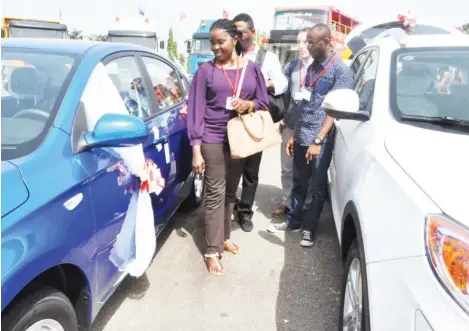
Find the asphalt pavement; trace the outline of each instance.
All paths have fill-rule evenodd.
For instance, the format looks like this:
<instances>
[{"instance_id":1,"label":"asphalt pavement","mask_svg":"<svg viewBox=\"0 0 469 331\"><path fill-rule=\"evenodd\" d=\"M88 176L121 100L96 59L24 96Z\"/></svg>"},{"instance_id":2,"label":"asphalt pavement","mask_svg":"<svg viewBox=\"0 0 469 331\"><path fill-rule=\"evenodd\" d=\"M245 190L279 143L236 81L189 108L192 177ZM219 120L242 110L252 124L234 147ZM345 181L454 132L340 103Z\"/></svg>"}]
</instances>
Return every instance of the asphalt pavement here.
<instances>
[{"instance_id":1,"label":"asphalt pavement","mask_svg":"<svg viewBox=\"0 0 469 331\"><path fill-rule=\"evenodd\" d=\"M226 271L226 276L213 276L208 273L202 257L204 238L202 208L190 213L178 213L157 240L157 253L146 274L139 278L127 277L102 309L92 327L91 331L220 331L336 331L340 291L340 281L342 270L337 238L329 206L325 207L317 233L317 241L313 248L302 248L299 244L301 234L270 234L266 230L273 220L270 213L277 207L281 197L279 145L264 152L260 175L260 183L255 204L254 230L246 234L233 222L232 240L241 246L241 253L236 256L225 255L223 260Z\"/></svg>"}]
</instances>

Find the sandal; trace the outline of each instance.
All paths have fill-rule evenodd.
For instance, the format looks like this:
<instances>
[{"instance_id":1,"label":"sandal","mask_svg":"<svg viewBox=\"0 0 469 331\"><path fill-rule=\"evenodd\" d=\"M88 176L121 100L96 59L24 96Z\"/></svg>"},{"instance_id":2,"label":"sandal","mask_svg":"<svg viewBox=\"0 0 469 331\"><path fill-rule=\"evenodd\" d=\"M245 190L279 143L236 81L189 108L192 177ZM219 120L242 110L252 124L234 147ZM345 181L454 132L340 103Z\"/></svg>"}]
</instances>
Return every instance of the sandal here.
<instances>
[{"instance_id":1,"label":"sandal","mask_svg":"<svg viewBox=\"0 0 469 331\"><path fill-rule=\"evenodd\" d=\"M217 276L224 275L225 271L221 263L221 256L218 254L206 254L204 257L209 273L210 273Z\"/></svg>"},{"instance_id":2,"label":"sandal","mask_svg":"<svg viewBox=\"0 0 469 331\"><path fill-rule=\"evenodd\" d=\"M240 247L232 242L232 241L228 239L224 243L224 247L225 251L226 251L234 255L236 255L239 253Z\"/></svg>"}]
</instances>

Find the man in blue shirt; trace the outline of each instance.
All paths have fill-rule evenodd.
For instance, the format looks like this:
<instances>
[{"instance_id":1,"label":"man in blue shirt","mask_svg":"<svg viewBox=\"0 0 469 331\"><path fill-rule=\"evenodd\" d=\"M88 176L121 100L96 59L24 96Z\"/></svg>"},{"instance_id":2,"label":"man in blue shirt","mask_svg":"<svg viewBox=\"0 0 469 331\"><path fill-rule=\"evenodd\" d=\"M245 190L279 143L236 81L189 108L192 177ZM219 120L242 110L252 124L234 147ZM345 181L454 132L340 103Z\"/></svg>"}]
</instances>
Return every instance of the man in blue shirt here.
<instances>
[{"instance_id":1,"label":"man in blue shirt","mask_svg":"<svg viewBox=\"0 0 469 331\"><path fill-rule=\"evenodd\" d=\"M274 225L267 230L271 232L280 231L301 231L301 215L308 188L309 179L312 178L312 200L304 219L302 240L300 244L305 247L310 247L314 245L314 235L324 204L327 194L327 171L331 160L334 141L334 119L326 115L321 106L325 97L330 91L338 89L349 89L353 87L354 76L352 70L336 55L331 46L331 32L328 26L324 24L318 24L309 30L307 37L307 43L309 51L314 60L308 69L305 84L307 91L302 92L296 97L302 101L299 105L301 113L294 135L287 144L287 153L294 158L294 171L291 208L288 214L287 222Z\"/></svg>"}]
</instances>

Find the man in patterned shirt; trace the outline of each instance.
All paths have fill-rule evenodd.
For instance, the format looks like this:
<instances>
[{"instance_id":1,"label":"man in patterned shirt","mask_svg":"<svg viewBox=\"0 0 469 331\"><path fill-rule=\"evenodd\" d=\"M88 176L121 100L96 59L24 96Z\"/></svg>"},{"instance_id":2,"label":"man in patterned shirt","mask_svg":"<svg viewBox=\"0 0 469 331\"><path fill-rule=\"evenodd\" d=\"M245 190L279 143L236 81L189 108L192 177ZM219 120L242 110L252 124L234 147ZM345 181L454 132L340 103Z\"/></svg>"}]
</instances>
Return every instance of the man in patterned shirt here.
<instances>
[{"instance_id":1,"label":"man in patterned shirt","mask_svg":"<svg viewBox=\"0 0 469 331\"><path fill-rule=\"evenodd\" d=\"M294 170L291 209L288 214L287 222L274 225L267 230L271 232L280 231L301 231L301 216L310 178L312 178L312 201L304 219L302 240L300 244L304 247L310 247L314 245L314 233L322 211L327 194L327 171L331 160L334 141L334 119L326 115L321 106L325 97L330 91L338 89L352 89L354 77L352 70L336 55L331 46L331 32L326 24L317 24L308 32L307 43L309 51L314 60L308 69L305 84L307 91L299 92L295 99L300 100L299 106L301 114L293 136L287 144L287 153L294 158Z\"/></svg>"}]
</instances>

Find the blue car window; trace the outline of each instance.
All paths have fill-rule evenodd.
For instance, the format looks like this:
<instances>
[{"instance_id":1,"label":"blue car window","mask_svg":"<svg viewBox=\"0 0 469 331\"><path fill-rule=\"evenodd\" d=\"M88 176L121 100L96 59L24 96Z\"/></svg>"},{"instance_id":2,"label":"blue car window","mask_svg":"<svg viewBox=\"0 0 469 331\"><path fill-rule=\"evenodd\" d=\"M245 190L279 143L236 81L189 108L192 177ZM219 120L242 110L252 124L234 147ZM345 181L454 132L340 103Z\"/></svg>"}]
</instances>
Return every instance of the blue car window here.
<instances>
[{"instance_id":1,"label":"blue car window","mask_svg":"<svg viewBox=\"0 0 469 331\"><path fill-rule=\"evenodd\" d=\"M124 57L118 58L106 64L105 66L109 76L119 92L130 114L138 117L144 119L151 117L154 114L152 114L147 92L145 89L145 85L137 64L133 56L126 56Z\"/></svg>"},{"instance_id":2,"label":"blue car window","mask_svg":"<svg viewBox=\"0 0 469 331\"><path fill-rule=\"evenodd\" d=\"M181 84L176 70L160 60L153 58L142 56L142 59L144 63L151 80L158 106L158 111L163 111L183 101L184 97L183 93L184 89Z\"/></svg>"}]
</instances>

